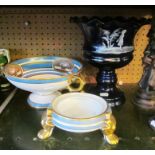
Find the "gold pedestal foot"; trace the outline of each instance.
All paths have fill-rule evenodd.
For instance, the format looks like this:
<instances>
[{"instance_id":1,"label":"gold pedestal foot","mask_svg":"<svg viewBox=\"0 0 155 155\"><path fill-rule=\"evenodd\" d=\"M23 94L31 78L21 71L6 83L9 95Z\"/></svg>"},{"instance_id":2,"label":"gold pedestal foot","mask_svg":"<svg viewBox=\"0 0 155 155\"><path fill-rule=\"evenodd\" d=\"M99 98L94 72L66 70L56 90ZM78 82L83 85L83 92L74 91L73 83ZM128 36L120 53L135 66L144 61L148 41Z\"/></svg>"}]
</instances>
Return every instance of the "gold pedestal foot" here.
<instances>
[{"instance_id":1,"label":"gold pedestal foot","mask_svg":"<svg viewBox=\"0 0 155 155\"><path fill-rule=\"evenodd\" d=\"M114 145L118 144L119 140L119 137L118 139L117 135L114 134L114 132L116 128L116 121L113 115L112 114L108 114L107 116L107 120L105 121L106 125L106 127L103 127L102 131L104 136L104 138L109 144Z\"/></svg>"},{"instance_id":2,"label":"gold pedestal foot","mask_svg":"<svg viewBox=\"0 0 155 155\"><path fill-rule=\"evenodd\" d=\"M48 109L50 110L47 110L47 112L43 114L41 122L41 124L43 128L44 129L41 129L38 133L38 138L42 139L46 139L50 137L52 134L54 127L54 125L52 123L52 110Z\"/></svg>"},{"instance_id":3,"label":"gold pedestal foot","mask_svg":"<svg viewBox=\"0 0 155 155\"><path fill-rule=\"evenodd\" d=\"M48 128L50 129L41 129L38 133L38 135L37 135L39 139L45 139L49 138L52 134L53 130L53 128Z\"/></svg>"},{"instance_id":4,"label":"gold pedestal foot","mask_svg":"<svg viewBox=\"0 0 155 155\"><path fill-rule=\"evenodd\" d=\"M118 144L119 140L119 138L114 134L110 134L112 135L105 135L104 138L109 144L114 145Z\"/></svg>"}]
</instances>

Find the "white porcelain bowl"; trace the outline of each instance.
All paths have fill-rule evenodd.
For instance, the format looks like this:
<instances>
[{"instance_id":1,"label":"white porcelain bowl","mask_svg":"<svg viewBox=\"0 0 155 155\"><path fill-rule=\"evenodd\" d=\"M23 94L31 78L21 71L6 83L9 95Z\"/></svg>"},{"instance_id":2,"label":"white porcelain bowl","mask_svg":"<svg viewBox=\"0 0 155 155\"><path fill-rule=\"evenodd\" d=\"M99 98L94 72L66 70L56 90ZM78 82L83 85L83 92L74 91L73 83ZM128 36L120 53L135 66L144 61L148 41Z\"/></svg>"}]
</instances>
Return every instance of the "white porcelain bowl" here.
<instances>
[{"instance_id":1,"label":"white porcelain bowl","mask_svg":"<svg viewBox=\"0 0 155 155\"><path fill-rule=\"evenodd\" d=\"M5 72L5 75L9 82L16 86L17 87L26 91L33 92L28 96L28 101L29 105L35 108L45 108L49 107L54 98L60 95L61 93L57 90L61 90L67 88L71 83L71 75L77 75L81 69L82 67L81 63L75 60L71 59L69 59L72 64L73 64L73 68L72 72L64 72L58 71L54 69L53 64L56 60L62 60L62 57L49 56L47 57L38 57L22 59L12 62L11 64L19 65L22 69L23 73L21 77L10 75L9 74Z\"/></svg>"},{"instance_id":2,"label":"white porcelain bowl","mask_svg":"<svg viewBox=\"0 0 155 155\"><path fill-rule=\"evenodd\" d=\"M95 131L96 130L101 129L106 126L105 122L106 116L105 114L111 113L111 110L106 101L100 97L91 94L85 93L70 93L59 96L53 101L52 108L52 124L60 129L72 132L78 132L78 133Z\"/></svg>"}]
</instances>

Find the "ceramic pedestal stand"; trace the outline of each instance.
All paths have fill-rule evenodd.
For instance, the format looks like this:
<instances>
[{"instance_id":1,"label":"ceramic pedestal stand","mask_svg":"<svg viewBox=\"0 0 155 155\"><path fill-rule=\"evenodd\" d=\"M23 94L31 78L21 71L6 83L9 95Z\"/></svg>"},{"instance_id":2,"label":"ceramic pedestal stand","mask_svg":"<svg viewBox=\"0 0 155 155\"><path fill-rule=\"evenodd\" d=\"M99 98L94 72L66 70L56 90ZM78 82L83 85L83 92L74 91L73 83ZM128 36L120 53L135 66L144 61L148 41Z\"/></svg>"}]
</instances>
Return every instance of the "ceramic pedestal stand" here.
<instances>
[{"instance_id":1,"label":"ceramic pedestal stand","mask_svg":"<svg viewBox=\"0 0 155 155\"><path fill-rule=\"evenodd\" d=\"M133 46L133 41L135 34L140 27L144 24L148 22L146 19L127 18L121 17L114 17L116 18L108 17L101 18L95 17L91 18L83 17L71 17L71 22L77 23L80 27L84 35L85 42L83 47L85 60L87 61L96 67L100 69L96 79L97 81L97 86L95 87L86 88L85 91L96 94L104 98L108 102L110 106L117 106L123 103L125 99L124 94L116 87L117 77L116 79L115 69L120 68L127 65L132 60L134 47Z\"/></svg>"},{"instance_id":2,"label":"ceramic pedestal stand","mask_svg":"<svg viewBox=\"0 0 155 155\"><path fill-rule=\"evenodd\" d=\"M110 107L108 107L106 102L101 98L97 96L91 94L85 93L67 93L69 94L62 95L55 99L52 105L52 108L48 108L46 112L43 116L41 122L43 129L38 132L38 137L41 139L45 139L51 136L53 131L54 126L55 126L63 130L75 133L86 133L98 130L101 129L104 137L104 140L110 144L115 145L119 142L119 141L118 137L114 134L116 127L116 121L113 115L112 115ZM101 109L103 109L106 111L103 113L99 113L99 115L96 113L101 112ZM105 102L106 103L104 107L102 106ZM70 98L70 103L68 102L69 100ZM93 100L93 102L89 101ZM73 117L73 115L75 116L77 117ZM91 104L91 106L88 105ZM80 101L82 100L83 102ZM83 117L85 116L86 118Z\"/></svg>"},{"instance_id":3,"label":"ceramic pedestal stand","mask_svg":"<svg viewBox=\"0 0 155 155\"><path fill-rule=\"evenodd\" d=\"M104 141L105 140L110 144L114 145L118 143L118 137L114 134L116 127L116 121L112 114L111 114L105 123L107 123L107 128L104 128L103 126L102 131L104 137ZM43 128L43 129L39 131L38 136L41 139L45 139L49 138L52 134L54 128L54 124L52 123L52 119L51 114L52 116L52 110L48 110L46 114L44 114L44 116L42 118L41 124Z\"/></svg>"}]
</instances>

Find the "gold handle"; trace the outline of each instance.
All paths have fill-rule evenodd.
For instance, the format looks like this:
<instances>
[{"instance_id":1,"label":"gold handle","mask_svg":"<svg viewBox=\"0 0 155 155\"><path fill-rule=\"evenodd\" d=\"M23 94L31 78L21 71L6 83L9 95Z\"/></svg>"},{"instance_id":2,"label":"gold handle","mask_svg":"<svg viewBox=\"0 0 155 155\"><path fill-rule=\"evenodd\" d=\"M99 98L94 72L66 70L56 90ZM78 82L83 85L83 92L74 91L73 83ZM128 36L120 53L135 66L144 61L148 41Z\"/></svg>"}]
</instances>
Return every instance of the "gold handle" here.
<instances>
[{"instance_id":1,"label":"gold handle","mask_svg":"<svg viewBox=\"0 0 155 155\"><path fill-rule=\"evenodd\" d=\"M85 83L80 77L72 75L71 77L70 75L68 81L70 85L69 84L68 89L68 90L72 92L77 91L81 91L83 88L85 84ZM77 81L79 81L79 85L80 84L78 88L73 88L75 87L71 86L72 82L73 83Z\"/></svg>"}]
</instances>

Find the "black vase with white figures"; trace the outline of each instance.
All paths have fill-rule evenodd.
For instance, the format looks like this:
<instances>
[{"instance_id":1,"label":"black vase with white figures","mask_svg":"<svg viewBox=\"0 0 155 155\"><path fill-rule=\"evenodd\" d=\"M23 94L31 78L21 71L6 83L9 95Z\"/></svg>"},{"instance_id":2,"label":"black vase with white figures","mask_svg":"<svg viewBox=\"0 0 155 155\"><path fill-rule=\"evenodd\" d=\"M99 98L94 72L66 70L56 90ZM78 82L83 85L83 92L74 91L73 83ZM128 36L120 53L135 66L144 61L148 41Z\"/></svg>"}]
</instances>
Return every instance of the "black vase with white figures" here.
<instances>
[{"instance_id":1,"label":"black vase with white figures","mask_svg":"<svg viewBox=\"0 0 155 155\"><path fill-rule=\"evenodd\" d=\"M96 94L104 98L112 107L122 104L125 100L124 93L116 87L117 78L115 73L115 69L122 67L128 64L132 60L133 56L134 47L133 46L133 41L135 34L139 28L143 25L150 23L150 20L144 18L138 19L133 17L129 18L119 17L111 18L113 17L107 17L101 18L95 17L91 18L83 17L71 17L71 22L74 22L79 25L84 35L84 44L83 48L84 52L84 58L93 65L99 68L99 71L96 78L97 82L97 86L93 87L89 85L86 86L85 91Z\"/></svg>"}]
</instances>

